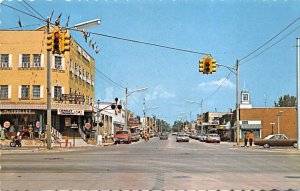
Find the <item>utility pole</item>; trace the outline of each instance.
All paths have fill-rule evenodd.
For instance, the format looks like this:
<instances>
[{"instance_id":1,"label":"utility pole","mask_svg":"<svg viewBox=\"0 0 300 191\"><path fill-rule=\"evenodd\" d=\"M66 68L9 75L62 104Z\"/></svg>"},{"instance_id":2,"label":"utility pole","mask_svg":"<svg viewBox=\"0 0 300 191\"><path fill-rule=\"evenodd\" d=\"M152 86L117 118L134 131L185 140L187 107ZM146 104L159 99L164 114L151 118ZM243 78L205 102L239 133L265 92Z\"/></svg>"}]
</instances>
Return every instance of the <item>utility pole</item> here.
<instances>
[{"instance_id":1,"label":"utility pole","mask_svg":"<svg viewBox=\"0 0 300 191\"><path fill-rule=\"evenodd\" d=\"M128 89L126 86L125 92L126 96L125 105L125 130L129 129L128 128L128 107L127 109L128 105Z\"/></svg>"},{"instance_id":2,"label":"utility pole","mask_svg":"<svg viewBox=\"0 0 300 191\"><path fill-rule=\"evenodd\" d=\"M239 60L237 60L236 65L236 135L237 147L241 146L240 145L240 139L239 141L240 136L240 132L239 115Z\"/></svg>"},{"instance_id":3,"label":"utility pole","mask_svg":"<svg viewBox=\"0 0 300 191\"><path fill-rule=\"evenodd\" d=\"M297 65L296 69L297 73L296 77L297 76L296 80L297 82L297 100L296 98L297 102L297 108L296 106L297 112L297 146L298 152L300 149L300 111L299 113L300 105L299 97L300 95L300 86L299 82L300 78L299 80L300 70L300 59L299 61L300 57L299 53L300 41L300 37L297 37L296 54Z\"/></svg>"},{"instance_id":4,"label":"utility pole","mask_svg":"<svg viewBox=\"0 0 300 191\"><path fill-rule=\"evenodd\" d=\"M48 50L47 53L47 126L46 124L47 130L47 149L51 149L51 77L50 60L50 50ZM50 19L48 16L47 21L47 34L51 33L50 32Z\"/></svg>"}]
</instances>

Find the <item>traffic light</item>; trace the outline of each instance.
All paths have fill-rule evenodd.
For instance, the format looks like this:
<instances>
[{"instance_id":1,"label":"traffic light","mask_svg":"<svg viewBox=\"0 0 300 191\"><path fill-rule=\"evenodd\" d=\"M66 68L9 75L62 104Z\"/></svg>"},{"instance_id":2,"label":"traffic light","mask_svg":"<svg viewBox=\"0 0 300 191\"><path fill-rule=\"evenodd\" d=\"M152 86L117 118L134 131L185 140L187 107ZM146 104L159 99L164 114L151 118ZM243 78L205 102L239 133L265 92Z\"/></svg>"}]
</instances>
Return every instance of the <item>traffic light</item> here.
<instances>
[{"instance_id":1,"label":"traffic light","mask_svg":"<svg viewBox=\"0 0 300 191\"><path fill-rule=\"evenodd\" d=\"M61 53L60 48L60 43L61 39L60 41L61 36L59 32L55 32L53 35L54 39L53 40L53 51L52 49L53 53L61 54L59 53Z\"/></svg>"},{"instance_id":2,"label":"traffic light","mask_svg":"<svg viewBox=\"0 0 300 191\"><path fill-rule=\"evenodd\" d=\"M202 59L200 60L199 61L199 72L204 72L204 60Z\"/></svg>"},{"instance_id":3,"label":"traffic light","mask_svg":"<svg viewBox=\"0 0 300 191\"><path fill-rule=\"evenodd\" d=\"M48 35L47 33L47 51L52 51L53 49L53 44L54 34L53 33L49 33Z\"/></svg>"},{"instance_id":4,"label":"traffic light","mask_svg":"<svg viewBox=\"0 0 300 191\"><path fill-rule=\"evenodd\" d=\"M70 51L70 35L66 32L65 32L61 34L61 52L64 53L66 51Z\"/></svg>"},{"instance_id":5,"label":"traffic light","mask_svg":"<svg viewBox=\"0 0 300 191\"><path fill-rule=\"evenodd\" d=\"M216 72L216 60L215 59L211 59L210 70L211 74L213 72Z\"/></svg>"},{"instance_id":6,"label":"traffic light","mask_svg":"<svg viewBox=\"0 0 300 191\"><path fill-rule=\"evenodd\" d=\"M204 57L204 69L203 73L206 74L211 74L211 58L210 57L206 57L205 59Z\"/></svg>"}]
</instances>

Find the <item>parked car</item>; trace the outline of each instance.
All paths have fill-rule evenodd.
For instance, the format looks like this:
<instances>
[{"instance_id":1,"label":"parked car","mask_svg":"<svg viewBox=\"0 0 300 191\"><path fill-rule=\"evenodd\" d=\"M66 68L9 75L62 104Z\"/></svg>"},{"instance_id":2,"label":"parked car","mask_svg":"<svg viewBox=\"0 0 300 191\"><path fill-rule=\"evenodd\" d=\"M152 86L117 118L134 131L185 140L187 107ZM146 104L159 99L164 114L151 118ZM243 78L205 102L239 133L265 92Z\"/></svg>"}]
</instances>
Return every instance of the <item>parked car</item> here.
<instances>
[{"instance_id":1,"label":"parked car","mask_svg":"<svg viewBox=\"0 0 300 191\"><path fill-rule=\"evenodd\" d=\"M119 130L121 131L116 131L115 135L114 136L114 140L115 144L121 143L125 143L130 144L132 140L131 132L128 130Z\"/></svg>"},{"instance_id":2,"label":"parked car","mask_svg":"<svg viewBox=\"0 0 300 191\"><path fill-rule=\"evenodd\" d=\"M140 135L137 133L132 133L131 136L131 140L132 142L136 142L140 140Z\"/></svg>"},{"instance_id":3,"label":"parked car","mask_svg":"<svg viewBox=\"0 0 300 191\"><path fill-rule=\"evenodd\" d=\"M211 142L214 143L215 142L216 143L220 143L220 136L217 134L208 134L207 137L206 142L211 143Z\"/></svg>"},{"instance_id":4,"label":"parked car","mask_svg":"<svg viewBox=\"0 0 300 191\"><path fill-rule=\"evenodd\" d=\"M196 136L197 134L193 132L194 133L192 133L188 136L193 139L196 139Z\"/></svg>"},{"instance_id":5,"label":"parked car","mask_svg":"<svg viewBox=\"0 0 300 191\"><path fill-rule=\"evenodd\" d=\"M160 140L168 140L168 133L164 132L162 132L159 136Z\"/></svg>"},{"instance_id":6,"label":"parked car","mask_svg":"<svg viewBox=\"0 0 300 191\"><path fill-rule=\"evenodd\" d=\"M263 148L268 148L272 146L293 146L295 149L297 146L297 140L295 139L289 139L286 135L282 134L275 134L273 135L268 135L266 138L262 139L254 139L254 144L257 145L265 147Z\"/></svg>"},{"instance_id":7,"label":"parked car","mask_svg":"<svg viewBox=\"0 0 300 191\"><path fill-rule=\"evenodd\" d=\"M177 135L178 133L177 132L173 132L172 135Z\"/></svg>"},{"instance_id":8,"label":"parked car","mask_svg":"<svg viewBox=\"0 0 300 191\"><path fill-rule=\"evenodd\" d=\"M178 135L176 137L176 142L189 142L189 138L187 134L185 133L178 133Z\"/></svg>"},{"instance_id":9,"label":"parked car","mask_svg":"<svg viewBox=\"0 0 300 191\"><path fill-rule=\"evenodd\" d=\"M198 133L195 137L196 140L200 140L200 139L203 134L202 133Z\"/></svg>"},{"instance_id":10,"label":"parked car","mask_svg":"<svg viewBox=\"0 0 300 191\"><path fill-rule=\"evenodd\" d=\"M198 139L198 140L202 142L206 142L207 140L207 134L201 134Z\"/></svg>"}]
</instances>

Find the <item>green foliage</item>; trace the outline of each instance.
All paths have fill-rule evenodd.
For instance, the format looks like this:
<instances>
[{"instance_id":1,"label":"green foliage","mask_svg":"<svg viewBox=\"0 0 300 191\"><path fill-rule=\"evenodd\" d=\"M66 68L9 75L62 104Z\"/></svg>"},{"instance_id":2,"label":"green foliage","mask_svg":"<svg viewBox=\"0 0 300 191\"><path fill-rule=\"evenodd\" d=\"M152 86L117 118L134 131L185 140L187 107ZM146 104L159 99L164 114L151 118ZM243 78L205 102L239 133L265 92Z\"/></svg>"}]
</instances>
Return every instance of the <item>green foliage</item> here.
<instances>
[{"instance_id":1,"label":"green foliage","mask_svg":"<svg viewBox=\"0 0 300 191\"><path fill-rule=\"evenodd\" d=\"M296 98L295 96L285 95L280 97L278 102L274 102L274 106L277 107L295 107L297 102L296 103Z\"/></svg>"}]
</instances>

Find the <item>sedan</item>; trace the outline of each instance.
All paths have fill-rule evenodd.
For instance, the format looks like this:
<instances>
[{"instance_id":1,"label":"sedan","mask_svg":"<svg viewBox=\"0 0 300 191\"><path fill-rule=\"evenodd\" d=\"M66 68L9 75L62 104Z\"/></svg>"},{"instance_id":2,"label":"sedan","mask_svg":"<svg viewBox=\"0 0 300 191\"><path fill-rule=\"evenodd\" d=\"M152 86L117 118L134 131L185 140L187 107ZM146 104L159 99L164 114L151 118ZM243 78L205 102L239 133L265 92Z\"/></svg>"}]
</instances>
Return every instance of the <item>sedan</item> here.
<instances>
[{"instance_id":1,"label":"sedan","mask_svg":"<svg viewBox=\"0 0 300 191\"><path fill-rule=\"evenodd\" d=\"M207 138L206 142L210 143L208 142L213 142L220 143L220 136L217 134L209 134L208 133Z\"/></svg>"},{"instance_id":2,"label":"sedan","mask_svg":"<svg viewBox=\"0 0 300 191\"><path fill-rule=\"evenodd\" d=\"M189 142L189 136L187 134L183 134L179 133L176 137L176 142Z\"/></svg>"},{"instance_id":3,"label":"sedan","mask_svg":"<svg viewBox=\"0 0 300 191\"><path fill-rule=\"evenodd\" d=\"M275 135L270 135L263 139L255 139L254 142L255 145L263 146L265 148L269 148L271 146L293 146L295 149L297 146L297 140L295 139L289 139L286 135L282 134L273 134Z\"/></svg>"},{"instance_id":4,"label":"sedan","mask_svg":"<svg viewBox=\"0 0 300 191\"><path fill-rule=\"evenodd\" d=\"M164 132L162 132L159 137L161 141L162 140L168 140L168 134Z\"/></svg>"}]
</instances>

